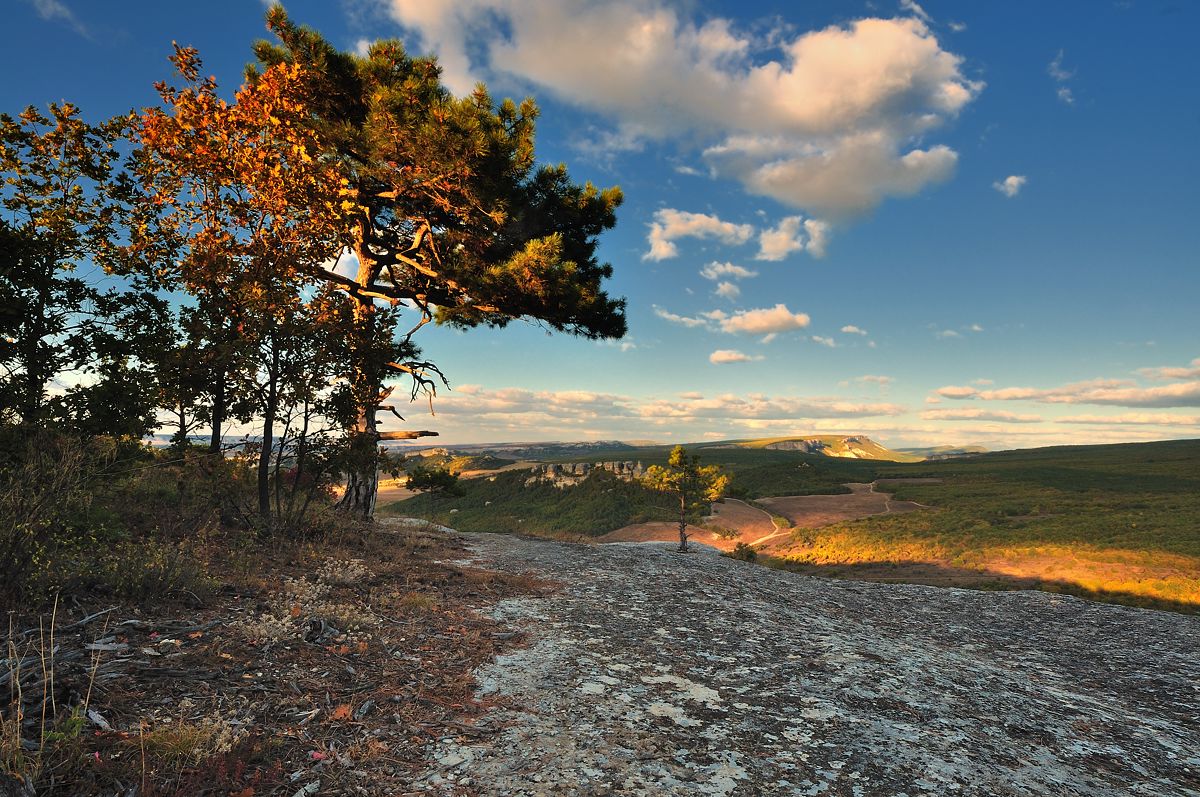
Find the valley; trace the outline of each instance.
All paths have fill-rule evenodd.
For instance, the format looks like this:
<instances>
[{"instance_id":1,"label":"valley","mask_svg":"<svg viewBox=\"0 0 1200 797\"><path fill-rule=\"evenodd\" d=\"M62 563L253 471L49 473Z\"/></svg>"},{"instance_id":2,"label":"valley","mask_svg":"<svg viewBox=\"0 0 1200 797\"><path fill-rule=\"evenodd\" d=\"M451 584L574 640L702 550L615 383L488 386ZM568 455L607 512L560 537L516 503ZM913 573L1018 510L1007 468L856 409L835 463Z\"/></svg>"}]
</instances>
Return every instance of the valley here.
<instances>
[{"instance_id":1,"label":"valley","mask_svg":"<svg viewBox=\"0 0 1200 797\"><path fill-rule=\"evenodd\" d=\"M740 542L753 546L760 564L834 578L999 590L1036 588L1113 602L1196 613L1200 606L1200 441L1065 447L958 455L931 451L929 460L848 458L837 453L852 447L884 457L892 453L860 435L847 447L828 440L815 447L809 438L733 441L689 446L706 463L718 463L733 476L729 498L691 519L691 540L728 552ZM421 496L381 506L390 514L424 517L463 531L497 531L593 543L678 540L669 504L635 484L599 472L574 487L526 486L527 471L505 464L503 470L469 472L462 496L437 499ZM668 449L662 446L616 448L607 442L604 454L647 465L664 463ZM566 463L591 460L577 453L553 458Z\"/></svg>"}]
</instances>

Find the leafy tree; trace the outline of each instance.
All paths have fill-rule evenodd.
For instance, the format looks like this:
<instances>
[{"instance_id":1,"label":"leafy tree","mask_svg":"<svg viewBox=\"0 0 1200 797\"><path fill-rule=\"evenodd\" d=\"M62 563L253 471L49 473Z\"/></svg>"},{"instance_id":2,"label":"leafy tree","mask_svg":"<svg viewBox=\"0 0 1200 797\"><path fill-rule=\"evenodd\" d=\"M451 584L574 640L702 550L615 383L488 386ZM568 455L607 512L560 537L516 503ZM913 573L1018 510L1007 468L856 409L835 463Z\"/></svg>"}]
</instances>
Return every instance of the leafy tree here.
<instances>
[{"instance_id":1,"label":"leafy tree","mask_svg":"<svg viewBox=\"0 0 1200 797\"><path fill-rule=\"evenodd\" d=\"M595 258L596 236L613 225L621 191L572 183L564 166L535 167L533 140L537 109L532 101L494 103L482 85L469 97L455 98L442 86L436 60L410 57L398 41L376 42L364 56L339 51L315 31L295 25L278 4L268 12L268 25L279 43L259 42L254 49L261 65L248 71L251 88L286 67L299 77L293 93L321 146L316 161L339 169L342 190L313 198L318 207L331 200L346 212L341 236L357 265L353 279L325 267L307 273L340 288L354 301L344 371L356 409L350 428L352 454L342 509L364 517L373 515L378 483L378 441L435 434L427 431L379 432L377 417L393 389L384 383L397 375L411 378L411 398L434 391L442 376L435 363L421 358L412 336L431 320L464 328L483 326L501 327L523 317L551 329L591 338L621 337L625 331L624 301L611 299L600 286L612 269ZM402 314L414 314L407 332L398 334Z\"/></svg>"},{"instance_id":2,"label":"leafy tree","mask_svg":"<svg viewBox=\"0 0 1200 797\"><path fill-rule=\"evenodd\" d=\"M200 62L195 50L177 47L173 61L186 84L182 89L158 84L164 107L147 109L133 124L138 147L133 166L142 190L129 251L143 268L155 267L159 281L186 289L199 303L191 318L211 325L202 333L211 343L209 364L215 385L209 417L215 442L230 408L230 384L238 384L240 396L253 395L252 409L262 423L257 473L259 514L269 525L273 517L271 479L276 427L282 405L289 398L308 402L316 397L294 395L314 384L305 371L312 371L313 342L327 340L314 329L320 315L310 312L312 273L343 248L346 208L341 204L344 187L337 169L320 158L320 145L306 123L305 86L298 68L284 64L267 70L253 83L239 90L232 104L220 99L214 78L199 79Z\"/></svg>"},{"instance_id":3,"label":"leafy tree","mask_svg":"<svg viewBox=\"0 0 1200 797\"><path fill-rule=\"evenodd\" d=\"M146 291L120 286L103 287L95 259L115 232L116 206L113 198L115 143L120 133L120 123L88 124L73 104L54 104L46 115L31 107L15 118L0 114L0 205L5 213L0 222L0 419L40 426L61 421L85 433L142 435L154 425L152 375L145 360L161 329L165 304ZM51 396L51 384L73 378L91 376L74 387L61 383L66 395Z\"/></svg>"},{"instance_id":4,"label":"leafy tree","mask_svg":"<svg viewBox=\"0 0 1200 797\"><path fill-rule=\"evenodd\" d=\"M409 472L406 487L411 490L428 494L433 497L456 495L462 495L462 490L458 483L459 479L458 475L444 467L427 468L418 466Z\"/></svg>"},{"instance_id":5,"label":"leafy tree","mask_svg":"<svg viewBox=\"0 0 1200 797\"><path fill-rule=\"evenodd\" d=\"M649 489L670 495L677 499L679 516L678 523L680 542L679 551L687 552L687 517L689 512L698 509L707 509L708 504L721 498L727 491L731 477L722 473L719 465L702 466L698 455L688 456L683 446L676 446L671 452L666 466L651 465L642 478L643 485Z\"/></svg>"}]
</instances>

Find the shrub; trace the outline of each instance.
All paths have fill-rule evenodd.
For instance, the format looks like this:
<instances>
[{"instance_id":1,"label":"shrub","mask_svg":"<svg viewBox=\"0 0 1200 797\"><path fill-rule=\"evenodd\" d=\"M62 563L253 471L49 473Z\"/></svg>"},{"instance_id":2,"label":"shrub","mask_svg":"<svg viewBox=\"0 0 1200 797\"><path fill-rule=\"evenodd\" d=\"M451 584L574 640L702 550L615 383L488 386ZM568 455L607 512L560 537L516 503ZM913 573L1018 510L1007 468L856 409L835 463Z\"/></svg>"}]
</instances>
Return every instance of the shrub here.
<instances>
[{"instance_id":1,"label":"shrub","mask_svg":"<svg viewBox=\"0 0 1200 797\"><path fill-rule=\"evenodd\" d=\"M126 543L116 548L102 571L102 578L117 597L139 603L167 600L182 600L201 605L209 599L214 591L214 582L208 576L203 566L186 544L146 540L135 543Z\"/></svg>"},{"instance_id":2,"label":"shrub","mask_svg":"<svg viewBox=\"0 0 1200 797\"><path fill-rule=\"evenodd\" d=\"M755 561L758 557L757 551L750 545L744 542L738 542L732 551L721 554L724 556L743 561Z\"/></svg>"},{"instance_id":3,"label":"shrub","mask_svg":"<svg viewBox=\"0 0 1200 797\"><path fill-rule=\"evenodd\" d=\"M84 443L47 432L34 433L24 444L15 444L13 437L29 430L9 429L6 435L3 460L0 464L0 603L16 604L32 598L42 598L52 589L60 571L59 562L66 550L86 543L86 529L81 531L71 520L90 501L84 485L99 465Z\"/></svg>"}]
</instances>

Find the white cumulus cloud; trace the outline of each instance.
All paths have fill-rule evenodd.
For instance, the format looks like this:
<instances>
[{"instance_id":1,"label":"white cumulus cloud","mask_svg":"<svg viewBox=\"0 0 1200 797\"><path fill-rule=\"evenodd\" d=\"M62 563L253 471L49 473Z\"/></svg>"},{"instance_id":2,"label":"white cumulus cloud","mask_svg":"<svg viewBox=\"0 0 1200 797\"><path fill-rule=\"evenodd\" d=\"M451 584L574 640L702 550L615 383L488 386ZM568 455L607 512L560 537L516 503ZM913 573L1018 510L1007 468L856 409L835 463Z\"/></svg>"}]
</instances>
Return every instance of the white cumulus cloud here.
<instances>
[{"instance_id":1,"label":"white cumulus cloud","mask_svg":"<svg viewBox=\"0 0 1200 797\"><path fill-rule=\"evenodd\" d=\"M888 196L907 196L951 175L958 156L945 145L918 146L917 142L954 118L984 87L962 73L963 58L944 49L912 2L909 17L860 19L804 32L781 28L768 38L741 29L728 18L712 16L701 19L662 0L562 0L553 3L522 0L466 0L456 3L421 0L386 0L391 16L419 39L419 47L439 54L448 86L462 96L480 79L515 92L530 86L605 117L624 134L673 141L686 148L703 141L706 163L720 176L738 180L752 192L776 198L824 218L864 212Z\"/></svg>"},{"instance_id":2,"label":"white cumulus cloud","mask_svg":"<svg viewBox=\"0 0 1200 797\"><path fill-rule=\"evenodd\" d=\"M811 319L806 313L792 313L782 302L771 308L756 309L740 311L728 316L720 314L716 319L722 331L733 334L751 334L758 335L775 334L807 327Z\"/></svg>"},{"instance_id":3,"label":"white cumulus cloud","mask_svg":"<svg viewBox=\"0 0 1200 797\"><path fill-rule=\"evenodd\" d=\"M699 273L703 278L711 280L718 280L727 278L734 279L742 279L756 277L759 273L734 264L730 262L720 262L714 261L703 267Z\"/></svg>"},{"instance_id":4,"label":"white cumulus cloud","mask_svg":"<svg viewBox=\"0 0 1200 797\"><path fill-rule=\"evenodd\" d=\"M1022 175L1010 175L1002 180L993 182L992 187L999 192L1009 198L1016 197L1027 181L1027 177Z\"/></svg>"},{"instance_id":5,"label":"white cumulus cloud","mask_svg":"<svg viewBox=\"0 0 1200 797\"><path fill-rule=\"evenodd\" d=\"M741 225L723 221L714 215L665 208L656 211L648 233L649 250L643 255L643 259L662 260L677 256L678 250L674 241L680 238L689 237L715 239L727 244L743 244L754 235L754 226L746 224Z\"/></svg>"},{"instance_id":6,"label":"white cumulus cloud","mask_svg":"<svg viewBox=\"0 0 1200 797\"><path fill-rule=\"evenodd\" d=\"M784 259L788 254L798 251L808 251L810 255L819 258L824 256L828 233L828 224L816 219L806 219L801 216L784 217L774 228L763 228L759 233L759 249L756 260L777 261Z\"/></svg>"},{"instance_id":7,"label":"white cumulus cloud","mask_svg":"<svg viewBox=\"0 0 1200 797\"><path fill-rule=\"evenodd\" d=\"M718 297L733 300L739 297L741 292L739 287L732 282L722 281L717 286L714 292Z\"/></svg>"}]
</instances>

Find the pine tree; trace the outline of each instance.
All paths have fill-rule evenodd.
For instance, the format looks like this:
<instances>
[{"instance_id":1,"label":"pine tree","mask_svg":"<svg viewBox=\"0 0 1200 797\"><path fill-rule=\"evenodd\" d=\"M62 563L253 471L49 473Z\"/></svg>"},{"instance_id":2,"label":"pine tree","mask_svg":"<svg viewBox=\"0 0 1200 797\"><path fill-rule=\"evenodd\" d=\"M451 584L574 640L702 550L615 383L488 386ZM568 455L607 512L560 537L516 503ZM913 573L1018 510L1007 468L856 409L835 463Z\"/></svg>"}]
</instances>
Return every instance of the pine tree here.
<instances>
[{"instance_id":1,"label":"pine tree","mask_svg":"<svg viewBox=\"0 0 1200 797\"><path fill-rule=\"evenodd\" d=\"M393 389L385 381L400 375L411 378L411 397L434 390L444 378L434 362L421 358L412 336L430 321L462 327L501 327L517 319L529 319L550 329L594 339L621 337L625 331L624 300L611 299L601 287L612 267L596 260L597 235L614 224L621 191L572 183L564 166L535 166L534 125L538 112L533 101L495 103L482 85L470 96L456 99L441 83L436 59L410 57L398 41L375 42L365 56L338 51L315 31L295 25L278 4L268 12L268 25L279 43L261 42L254 49L261 65L247 72L252 87L283 67L293 67L307 88L298 94L321 145L320 162L337 165L343 180L341 204L348 214L345 237L358 266L354 279L324 268L314 276L339 287L355 301L345 372L358 410L350 431L353 454L342 509L360 516L372 516L377 489L378 441L434 434L426 431L379 432L377 419ZM406 333L397 334L403 315L413 316Z\"/></svg>"},{"instance_id":2,"label":"pine tree","mask_svg":"<svg viewBox=\"0 0 1200 797\"><path fill-rule=\"evenodd\" d=\"M683 446L676 446L670 453L667 466L650 466L642 478L643 485L652 490L673 496L678 502L678 527L680 538L679 551L686 552L689 535L687 517L689 512L706 509L708 504L721 498L729 488L730 476L721 473L720 467L715 465L702 466L698 455L689 456Z\"/></svg>"}]
</instances>

